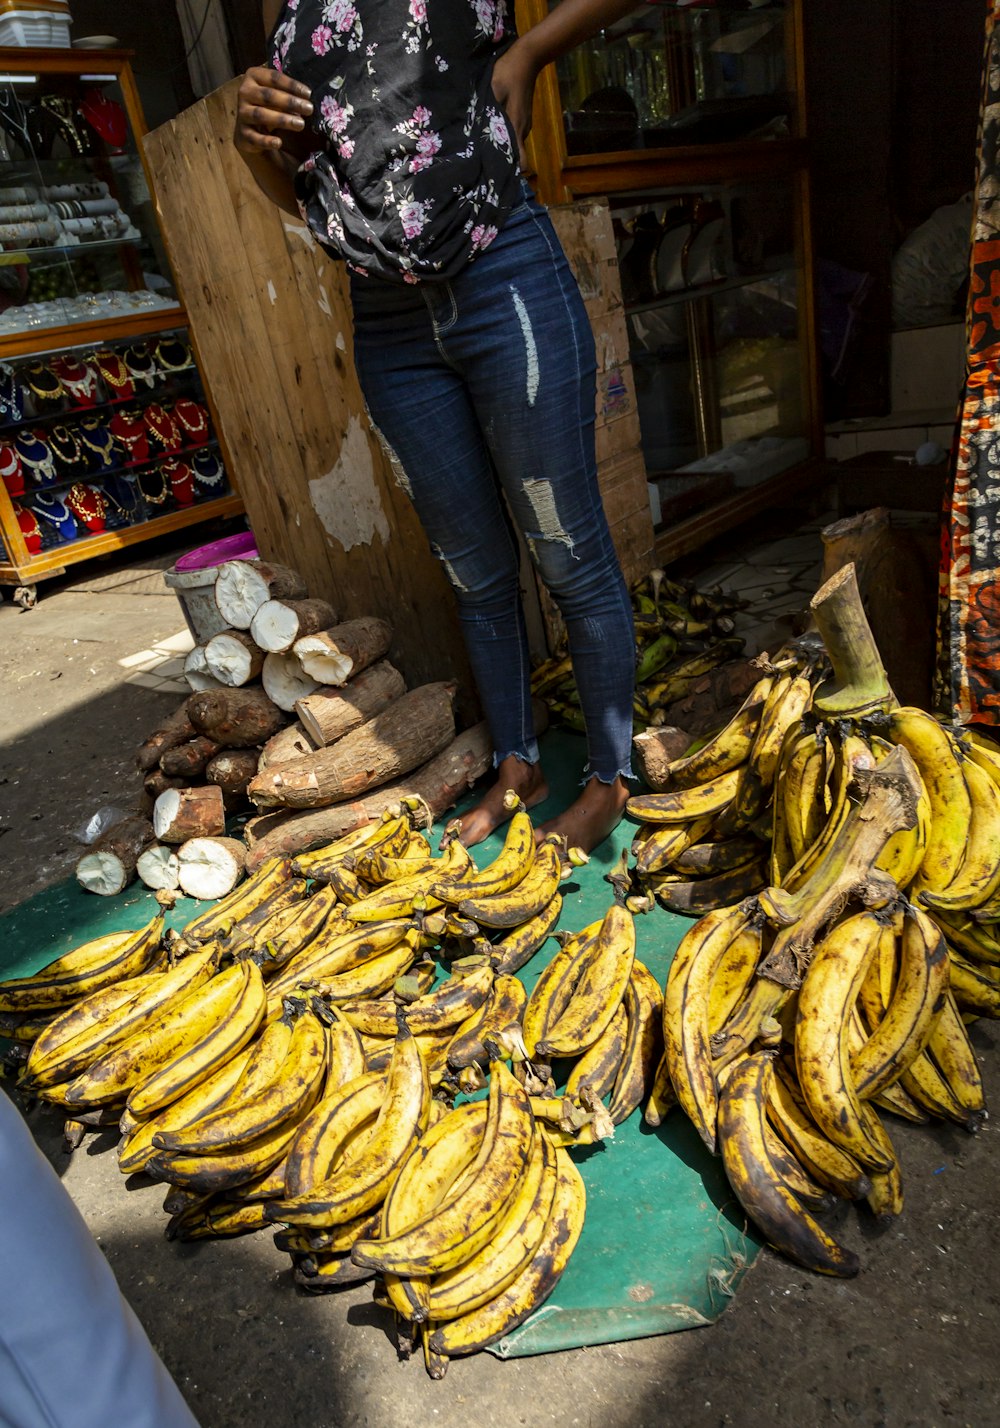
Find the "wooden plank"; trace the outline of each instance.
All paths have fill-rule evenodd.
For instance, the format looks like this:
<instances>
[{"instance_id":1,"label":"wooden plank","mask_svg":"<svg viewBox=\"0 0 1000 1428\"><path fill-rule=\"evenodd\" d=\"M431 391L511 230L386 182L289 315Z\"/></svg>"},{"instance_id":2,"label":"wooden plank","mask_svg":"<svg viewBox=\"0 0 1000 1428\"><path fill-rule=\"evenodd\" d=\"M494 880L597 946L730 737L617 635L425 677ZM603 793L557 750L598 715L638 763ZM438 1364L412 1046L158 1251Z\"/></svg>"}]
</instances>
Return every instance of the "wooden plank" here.
<instances>
[{"instance_id":1,"label":"wooden plank","mask_svg":"<svg viewBox=\"0 0 1000 1428\"><path fill-rule=\"evenodd\" d=\"M459 681L462 718L478 713L450 588L367 420L353 365L349 305L344 270L318 247L303 226L261 196L231 143L235 82L207 97L146 138L146 157L154 176L158 207L200 357L212 388L219 429L258 544L266 555L299 568L312 588L345 615L379 614L395 626L392 655L412 685L446 677Z\"/></svg>"}]
</instances>

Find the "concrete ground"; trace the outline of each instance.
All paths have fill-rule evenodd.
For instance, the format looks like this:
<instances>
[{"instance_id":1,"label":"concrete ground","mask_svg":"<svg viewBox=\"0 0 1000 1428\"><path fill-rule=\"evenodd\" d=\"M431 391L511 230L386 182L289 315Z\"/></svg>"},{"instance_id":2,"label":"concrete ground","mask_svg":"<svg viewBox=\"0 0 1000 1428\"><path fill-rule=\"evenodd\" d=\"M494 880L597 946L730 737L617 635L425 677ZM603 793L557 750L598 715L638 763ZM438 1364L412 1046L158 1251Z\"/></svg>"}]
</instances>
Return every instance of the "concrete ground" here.
<instances>
[{"instance_id":1,"label":"concrete ground","mask_svg":"<svg viewBox=\"0 0 1000 1428\"><path fill-rule=\"evenodd\" d=\"M61 1147L61 1121L35 1110L29 1124L84 1214L123 1288L204 1428L650 1428L768 1422L770 1428L809 1428L813 1424L946 1428L1000 1422L995 1345L1000 1331L997 1233L998 1122L988 1121L976 1138L952 1129L893 1124L906 1184L906 1209L897 1223L880 1230L861 1212L845 1206L836 1230L861 1255L862 1271L854 1282L828 1280L803 1271L765 1250L716 1325L624 1344L501 1363L487 1354L453 1363L444 1382L432 1383L419 1362L399 1363L366 1286L320 1299L297 1294L269 1237L179 1246L163 1239L162 1190L127 1187L115 1167L111 1136L91 1138L71 1157ZM136 784L131 751L179 695L169 685L183 627L175 597L161 583L176 550L145 548L127 558L79 568L75 575L41 586L38 606L30 613L0 604L0 908L68 875L78 849L71 831L102 803L126 803ZM802 544L780 555L765 548L765 536L715 552L720 566L762 595L759 574L735 575L752 558L779 581L782 571L801 578ZM980 1023L973 1030L991 1104L1000 1105L1000 1058L995 1029ZM647 1246L654 1273L658 1244Z\"/></svg>"}]
</instances>

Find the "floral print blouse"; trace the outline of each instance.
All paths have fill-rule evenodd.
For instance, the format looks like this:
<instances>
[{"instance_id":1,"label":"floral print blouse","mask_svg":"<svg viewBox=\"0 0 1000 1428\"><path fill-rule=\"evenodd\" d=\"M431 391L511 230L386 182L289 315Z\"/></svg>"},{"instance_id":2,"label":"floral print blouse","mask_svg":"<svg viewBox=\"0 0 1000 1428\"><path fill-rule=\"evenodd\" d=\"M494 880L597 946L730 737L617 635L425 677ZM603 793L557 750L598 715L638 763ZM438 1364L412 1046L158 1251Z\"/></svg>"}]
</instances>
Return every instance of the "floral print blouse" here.
<instances>
[{"instance_id":1,"label":"floral print blouse","mask_svg":"<svg viewBox=\"0 0 1000 1428\"><path fill-rule=\"evenodd\" d=\"M491 90L494 60L516 39L512 1L488 0L286 0L268 44L270 64L310 87L314 109L312 123L320 142L297 173L296 192L304 220L327 250L345 259L356 272L396 281L451 278L492 241L520 194L516 138Z\"/></svg>"}]
</instances>

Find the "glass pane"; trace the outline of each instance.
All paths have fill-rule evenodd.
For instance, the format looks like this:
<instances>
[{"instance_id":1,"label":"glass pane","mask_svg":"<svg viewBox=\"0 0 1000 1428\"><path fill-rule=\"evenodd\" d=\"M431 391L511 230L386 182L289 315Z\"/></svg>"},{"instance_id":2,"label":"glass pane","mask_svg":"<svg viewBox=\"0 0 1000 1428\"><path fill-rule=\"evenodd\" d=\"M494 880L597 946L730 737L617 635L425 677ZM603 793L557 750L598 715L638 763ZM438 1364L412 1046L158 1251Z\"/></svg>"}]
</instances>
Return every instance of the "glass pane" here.
<instances>
[{"instance_id":1,"label":"glass pane","mask_svg":"<svg viewBox=\"0 0 1000 1428\"><path fill-rule=\"evenodd\" d=\"M111 74L53 75L5 72L0 62L0 336L177 307L135 139L127 124L119 81Z\"/></svg>"},{"instance_id":2,"label":"glass pane","mask_svg":"<svg viewBox=\"0 0 1000 1428\"><path fill-rule=\"evenodd\" d=\"M645 5L560 60L558 72L569 154L736 141L789 135L792 114L786 71L786 10L779 2L747 10L691 5L679 8L672 1Z\"/></svg>"},{"instance_id":3,"label":"glass pane","mask_svg":"<svg viewBox=\"0 0 1000 1428\"><path fill-rule=\"evenodd\" d=\"M32 554L92 535L134 525L229 493L226 475L186 331L179 329L140 339L59 348L0 365L0 475Z\"/></svg>"},{"instance_id":4,"label":"glass pane","mask_svg":"<svg viewBox=\"0 0 1000 1428\"><path fill-rule=\"evenodd\" d=\"M723 184L695 190L660 190L614 197L612 206L645 458L649 476L659 487L666 521L783 471L808 455L808 398L802 352L800 279L790 183Z\"/></svg>"}]
</instances>

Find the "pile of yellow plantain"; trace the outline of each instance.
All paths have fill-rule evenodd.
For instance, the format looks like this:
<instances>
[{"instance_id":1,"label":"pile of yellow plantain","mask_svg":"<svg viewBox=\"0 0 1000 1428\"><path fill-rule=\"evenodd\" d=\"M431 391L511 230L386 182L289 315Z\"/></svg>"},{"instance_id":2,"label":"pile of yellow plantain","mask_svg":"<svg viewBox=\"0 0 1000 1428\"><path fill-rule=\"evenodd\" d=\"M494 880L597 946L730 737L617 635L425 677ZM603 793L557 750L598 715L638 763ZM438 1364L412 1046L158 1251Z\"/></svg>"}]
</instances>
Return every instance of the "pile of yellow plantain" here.
<instances>
[{"instance_id":1,"label":"pile of yellow plantain","mask_svg":"<svg viewBox=\"0 0 1000 1428\"><path fill-rule=\"evenodd\" d=\"M376 1298L395 1311L401 1346L421 1345L430 1374L439 1377L451 1356L472 1352L509 1332L553 1291L583 1226L585 1194L566 1147L602 1138L646 1100L662 1049L660 988L636 958L633 916L619 905L562 944L530 998L517 974L553 932L561 910L560 885L582 858L563 858L558 839L536 840L530 817L511 795L512 815L501 852L481 871L455 835L436 856L406 809L293 862L277 859L178 931L164 935L162 915L143 929L90 941L32 976L0 983L0 1032L20 1043L20 1090L65 1110L73 1139L90 1127L121 1126L118 1162L123 1174L141 1172L167 1184L168 1238L195 1239L277 1228L276 1246L292 1255L295 1282L314 1292L376 1277ZM557 1056L570 1077L557 1096L548 1065ZM483 1098L455 1103L460 1094L488 1088ZM439 959L452 964L439 980Z\"/></svg>"},{"instance_id":2,"label":"pile of yellow plantain","mask_svg":"<svg viewBox=\"0 0 1000 1428\"><path fill-rule=\"evenodd\" d=\"M723 847L743 790L767 788L772 838L759 890L710 910L685 934L669 970L663 1007L665 1050L645 1117L656 1124L677 1101L711 1151L720 1153L731 1185L747 1215L772 1245L806 1267L842 1277L858 1273L858 1258L823 1227L823 1215L840 1199L866 1200L878 1218L899 1215L903 1197L900 1166L883 1118L895 1115L916 1123L941 1118L975 1131L985 1115L982 1080L966 1024L1000 1014L1000 750L974 732L948 729L923 710L895 703L860 604L851 566L823 585L811 605L832 664L823 683L799 673L779 697L781 676L770 675L729 727L694 757L677 761L678 790L634 800L629 808L649 828L637 850L636 888L651 886L663 898L643 856L653 841L691 830L678 816L652 827L651 810L683 807L711 788L693 846ZM690 771L708 754L711 779L693 785Z\"/></svg>"}]
</instances>

